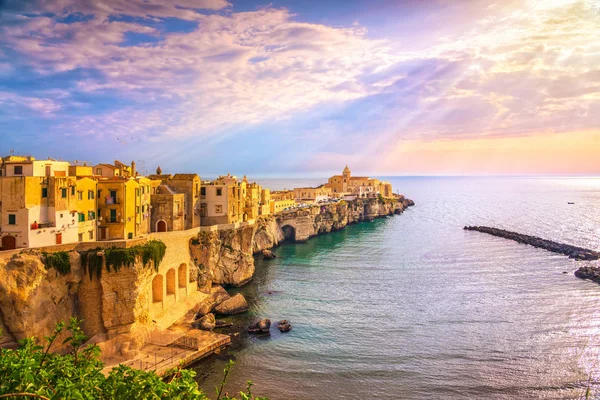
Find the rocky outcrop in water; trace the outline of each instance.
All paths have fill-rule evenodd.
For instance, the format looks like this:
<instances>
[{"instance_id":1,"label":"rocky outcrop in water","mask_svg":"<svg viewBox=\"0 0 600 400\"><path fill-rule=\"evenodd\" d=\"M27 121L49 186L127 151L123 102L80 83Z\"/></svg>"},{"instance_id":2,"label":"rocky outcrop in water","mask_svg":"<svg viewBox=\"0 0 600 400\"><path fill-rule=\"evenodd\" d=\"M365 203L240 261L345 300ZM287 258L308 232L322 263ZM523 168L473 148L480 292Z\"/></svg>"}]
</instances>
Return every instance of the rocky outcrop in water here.
<instances>
[{"instance_id":1,"label":"rocky outcrop in water","mask_svg":"<svg viewBox=\"0 0 600 400\"><path fill-rule=\"evenodd\" d=\"M574 273L576 277L583 279L588 279L600 284L600 268L598 267L587 266L585 267L581 267Z\"/></svg>"},{"instance_id":2,"label":"rocky outcrop in water","mask_svg":"<svg viewBox=\"0 0 600 400\"><path fill-rule=\"evenodd\" d=\"M249 307L247 301L241 293L239 293L224 301L215 307L214 310L216 313L224 315L230 315L242 313L248 310Z\"/></svg>"},{"instance_id":3,"label":"rocky outcrop in water","mask_svg":"<svg viewBox=\"0 0 600 400\"><path fill-rule=\"evenodd\" d=\"M581 260L596 260L600 259L600 253L588 249L552 241L533 236L525 235L514 232L504 230L485 226L465 226L464 230L476 231L489 234L495 236L513 240L519 243L526 244L553 252L566 255L570 258Z\"/></svg>"},{"instance_id":4,"label":"rocky outcrop in water","mask_svg":"<svg viewBox=\"0 0 600 400\"><path fill-rule=\"evenodd\" d=\"M282 320L278 322L278 326L277 326L281 333L289 332L292 328L292 327L288 320Z\"/></svg>"},{"instance_id":5,"label":"rocky outcrop in water","mask_svg":"<svg viewBox=\"0 0 600 400\"><path fill-rule=\"evenodd\" d=\"M270 319L262 319L252 325L248 328L248 333L255 333L253 334L262 333L269 333L270 331L271 323Z\"/></svg>"}]
</instances>

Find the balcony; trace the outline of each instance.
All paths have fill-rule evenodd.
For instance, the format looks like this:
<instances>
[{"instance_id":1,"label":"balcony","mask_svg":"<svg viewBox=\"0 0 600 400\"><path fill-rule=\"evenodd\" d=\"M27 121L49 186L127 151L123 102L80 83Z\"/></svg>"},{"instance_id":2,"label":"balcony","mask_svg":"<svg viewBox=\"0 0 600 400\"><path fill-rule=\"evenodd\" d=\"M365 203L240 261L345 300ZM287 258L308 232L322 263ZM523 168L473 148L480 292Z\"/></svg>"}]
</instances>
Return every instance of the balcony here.
<instances>
[{"instance_id":1,"label":"balcony","mask_svg":"<svg viewBox=\"0 0 600 400\"><path fill-rule=\"evenodd\" d=\"M108 205L116 205L120 204L120 202L118 198L114 197L105 197L105 204Z\"/></svg>"},{"instance_id":2,"label":"balcony","mask_svg":"<svg viewBox=\"0 0 600 400\"><path fill-rule=\"evenodd\" d=\"M36 230L48 228L52 228L56 227L56 226L55 222L45 222L47 223L43 223L31 224L30 229L32 230Z\"/></svg>"}]
</instances>

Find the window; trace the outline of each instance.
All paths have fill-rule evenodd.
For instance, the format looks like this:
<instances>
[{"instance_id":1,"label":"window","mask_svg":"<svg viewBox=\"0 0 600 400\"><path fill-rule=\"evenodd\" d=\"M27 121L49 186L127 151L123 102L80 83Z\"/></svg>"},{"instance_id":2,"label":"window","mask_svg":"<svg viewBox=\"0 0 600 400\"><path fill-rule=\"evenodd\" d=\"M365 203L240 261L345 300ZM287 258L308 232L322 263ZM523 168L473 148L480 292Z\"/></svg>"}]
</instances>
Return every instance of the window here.
<instances>
[{"instance_id":1,"label":"window","mask_svg":"<svg viewBox=\"0 0 600 400\"><path fill-rule=\"evenodd\" d=\"M85 214L83 213L78 213L78 222L85 222Z\"/></svg>"},{"instance_id":2,"label":"window","mask_svg":"<svg viewBox=\"0 0 600 400\"><path fill-rule=\"evenodd\" d=\"M145 211L145 205L142 205L141 209L143 214Z\"/></svg>"},{"instance_id":3,"label":"window","mask_svg":"<svg viewBox=\"0 0 600 400\"><path fill-rule=\"evenodd\" d=\"M16 225L16 214L8 214L8 224L11 225Z\"/></svg>"},{"instance_id":4,"label":"window","mask_svg":"<svg viewBox=\"0 0 600 400\"><path fill-rule=\"evenodd\" d=\"M96 171L96 175L102 175L102 170L101 168L97 168Z\"/></svg>"},{"instance_id":5,"label":"window","mask_svg":"<svg viewBox=\"0 0 600 400\"><path fill-rule=\"evenodd\" d=\"M82 191L78 191L77 194L77 200L82 200L83 198L83 193Z\"/></svg>"},{"instance_id":6,"label":"window","mask_svg":"<svg viewBox=\"0 0 600 400\"><path fill-rule=\"evenodd\" d=\"M140 189L139 188L135 190L135 193L138 198L140 195Z\"/></svg>"},{"instance_id":7,"label":"window","mask_svg":"<svg viewBox=\"0 0 600 400\"><path fill-rule=\"evenodd\" d=\"M203 196L207 195L206 194L206 187L202 187L201 189L200 187L200 194Z\"/></svg>"},{"instance_id":8,"label":"window","mask_svg":"<svg viewBox=\"0 0 600 400\"><path fill-rule=\"evenodd\" d=\"M61 198L66 198L67 196L67 188L61 188Z\"/></svg>"},{"instance_id":9,"label":"window","mask_svg":"<svg viewBox=\"0 0 600 400\"><path fill-rule=\"evenodd\" d=\"M97 193L97 197L100 198L101 198L101 194L102 190L98 190Z\"/></svg>"},{"instance_id":10,"label":"window","mask_svg":"<svg viewBox=\"0 0 600 400\"><path fill-rule=\"evenodd\" d=\"M88 234L88 236L89 240L93 240L94 238L94 233L93 231L89 231Z\"/></svg>"},{"instance_id":11,"label":"window","mask_svg":"<svg viewBox=\"0 0 600 400\"><path fill-rule=\"evenodd\" d=\"M110 218L109 222L117 222L117 210L110 210Z\"/></svg>"},{"instance_id":12,"label":"window","mask_svg":"<svg viewBox=\"0 0 600 400\"><path fill-rule=\"evenodd\" d=\"M22 175L23 173L23 167L21 166L14 166L14 175Z\"/></svg>"},{"instance_id":13,"label":"window","mask_svg":"<svg viewBox=\"0 0 600 400\"><path fill-rule=\"evenodd\" d=\"M144 194L145 194L145 186L142 186L141 189L141 193Z\"/></svg>"},{"instance_id":14,"label":"window","mask_svg":"<svg viewBox=\"0 0 600 400\"><path fill-rule=\"evenodd\" d=\"M75 186L71 186L71 196L74 196L75 194Z\"/></svg>"},{"instance_id":15,"label":"window","mask_svg":"<svg viewBox=\"0 0 600 400\"><path fill-rule=\"evenodd\" d=\"M88 220L95 220L95 212L93 211L88 211Z\"/></svg>"},{"instance_id":16,"label":"window","mask_svg":"<svg viewBox=\"0 0 600 400\"><path fill-rule=\"evenodd\" d=\"M88 200L90 200L94 199L94 191L92 190L88 190Z\"/></svg>"},{"instance_id":17,"label":"window","mask_svg":"<svg viewBox=\"0 0 600 400\"><path fill-rule=\"evenodd\" d=\"M136 206L136 214L140 214L140 207L138 206Z\"/></svg>"},{"instance_id":18,"label":"window","mask_svg":"<svg viewBox=\"0 0 600 400\"><path fill-rule=\"evenodd\" d=\"M42 188L41 195L42 198L47 198L48 196L48 188Z\"/></svg>"},{"instance_id":19,"label":"window","mask_svg":"<svg viewBox=\"0 0 600 400\"><path fill-rule=\"evenodd\" d=\"M83 235L84 234L80 233L78 235L78 240L79 242L83 242Z\"/></svg>"},{"instance_id":20,"label":"window","mask_svg":"<svg viewBox=\"0 0 600 400\"><path fill-rule=\"evenodd\" d=\"M222 213L222 205L215 205L215 212L218 214Z\"/></svg>"},{"instance_id":21,"label":"window","mask_svg":"<svg viewBox=\"0 0 600 400\"><path fill-rule=\"evenodd\" d=\"M216 195L218 196L222 196L222 188L217 188L216 191Z\"/></svg>"}]
</instances>

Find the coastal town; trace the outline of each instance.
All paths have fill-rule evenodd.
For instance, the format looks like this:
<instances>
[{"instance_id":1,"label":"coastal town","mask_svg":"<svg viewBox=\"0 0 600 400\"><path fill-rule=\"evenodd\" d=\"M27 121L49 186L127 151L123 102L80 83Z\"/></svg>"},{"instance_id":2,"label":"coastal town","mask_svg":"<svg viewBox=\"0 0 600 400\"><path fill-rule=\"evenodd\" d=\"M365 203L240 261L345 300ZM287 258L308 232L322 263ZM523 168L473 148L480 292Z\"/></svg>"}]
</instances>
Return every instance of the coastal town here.
<instances>
[{"instance_id":1,"label":"coastal town","mask_svg":"<svg viewBox=\"0 0 600 400\"><path fill-rule=\"evenodd\" d=\"M1 250L43 247L71 243L124 240L142 238L153 232L182 231L200 227L250 222L265 216L287 212L314 205L361 198L396 198L390 183L375 178L353 175L347 165L340 175L334 175L325 183L317 187L306 187L277 191L268 189L254 182L228 174L213 180L204 180L196 173L164 173L159 166L153 174L144 176L137 170L135 161L128 164L115 160L112 164L104 163L93 165L82 162L70 162L52 159L39 160L31 156L8 155L0 160L0 221Z\"/></svg>"}]
</instances>

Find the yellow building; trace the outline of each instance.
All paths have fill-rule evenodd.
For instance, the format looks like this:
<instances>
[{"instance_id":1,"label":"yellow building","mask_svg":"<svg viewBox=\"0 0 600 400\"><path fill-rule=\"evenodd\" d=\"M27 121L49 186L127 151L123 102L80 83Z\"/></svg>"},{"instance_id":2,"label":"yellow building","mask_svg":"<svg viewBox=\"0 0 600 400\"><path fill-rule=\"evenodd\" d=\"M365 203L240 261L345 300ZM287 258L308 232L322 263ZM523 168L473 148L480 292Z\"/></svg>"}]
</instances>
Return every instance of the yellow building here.
<instances>
[{"instance_id":1,"label":"yellow building","mask_svg":"<svg viewBox=\"0 0 600 400\"><path fill-rule=\"evenodd\" d=\"M78 229L77 220L76 187L76 178L64 176L2 176L0 180L0 226L1 246L3 250L18 248L38 247L76 242Z\"/></svg>"},{"instance_id":2,"label":"yellow building","mask_svg":"<svg viewBox=\"0 0 600 400\"><path fill-rule=\"evenodd\" d=\"M151 180L147 178L140 178L136 179L130 178L115 177L98 180L98 240L107 240L130 239L147 235L150 231L150 208Z\"/></svg>"},{"instance_id":3,"label":"yellow building","mask_svg":"<svg viewBox=\"0 0 600 400\"><path fill-rule=\"evenodd\" d=\"M294 188L294 195L296 202L301 203L314 203L327 200L331 198L332 192L331 188L323 185L319 187L314 188L310 187L300 188Z\"/></svg>"},{"instance_id":4,"label":"yellow building","mask_svg":"<svg viewBox=\"0 0 600 400\"><path fill-rule=\"evenodd\" d=\"M83 177L76 180L76 197L77 211L78 233L78 241L83 242L96 241L96 228L97 216L96 216L98 208L97 203L97 181L91 178Z\"/></svg>"},{"instance_id":5,"label":"yellow building","mask_svg":"<svg viewBox=\"0 0 600 400\"><path fill-rule=\"evenodd\" d=\"M297 203L295 199L295 195L294 190L286 190L282 191L271 191L271 213L273 214L281 212L286 209L296 207Z\"/></svg>"},{"instance_id":6,"label":"yellow building","mask_svg":"<svg viewBox=\"0 0 600 400\"><path fill-rule=\"evenodd\" d=\"M261 192L261 198L259 208L259 215L262 216L270 215L271 213L271 193L270 189L262 189Z\"/></svg>"}]
</instances>

